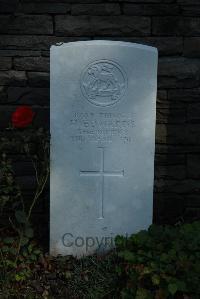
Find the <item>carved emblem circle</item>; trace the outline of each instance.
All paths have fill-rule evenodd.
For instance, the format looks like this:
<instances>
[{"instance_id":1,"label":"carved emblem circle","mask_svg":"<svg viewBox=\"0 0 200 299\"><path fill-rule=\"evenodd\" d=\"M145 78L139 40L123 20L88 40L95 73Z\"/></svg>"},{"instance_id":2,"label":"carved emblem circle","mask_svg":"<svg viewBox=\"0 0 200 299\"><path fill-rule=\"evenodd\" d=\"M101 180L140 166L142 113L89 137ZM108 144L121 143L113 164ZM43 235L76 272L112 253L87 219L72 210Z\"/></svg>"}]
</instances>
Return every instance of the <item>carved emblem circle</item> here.
<instances>
[{"instance_id":1,"label":"carved emblem circle","mask_svg":"<svg viewBox=\"0 0 200 299\"><path fill-rule=\"evenodd\" d=\"M81 89L84 96L89 102L95 105L100 106L108 106L113 105L119 101L123 97L127 87L127 77L125 72L120 65L115 62L108 60L98 60L100 61L95 61L89 64L83 71L81 75Z\"/></svg>"}]
</instances>

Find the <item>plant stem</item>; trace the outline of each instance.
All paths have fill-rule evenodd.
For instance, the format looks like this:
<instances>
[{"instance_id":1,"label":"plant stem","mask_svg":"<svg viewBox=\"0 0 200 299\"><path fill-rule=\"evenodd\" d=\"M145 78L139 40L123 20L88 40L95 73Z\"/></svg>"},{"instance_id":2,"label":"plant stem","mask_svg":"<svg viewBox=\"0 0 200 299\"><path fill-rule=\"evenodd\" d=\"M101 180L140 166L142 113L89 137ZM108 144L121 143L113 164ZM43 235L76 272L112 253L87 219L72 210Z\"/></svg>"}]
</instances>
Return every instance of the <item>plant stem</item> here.
<instances>
[{"instance_id":1,"label":"plant stem","mask_svg":"<svg viewBox=\"0 0 200 299\"><path fill-rule=\"evenodd\" d=\"M49 176L49 170L47 170L47 172L44 178L44 180L40 188L37 189L40 189L36 191L34 198L29 209L27 218L27 222L29 221L32 211L33 207L34 207L37 200L43 191L46 184L47 180Z\"/></svg>"}]
</instances>

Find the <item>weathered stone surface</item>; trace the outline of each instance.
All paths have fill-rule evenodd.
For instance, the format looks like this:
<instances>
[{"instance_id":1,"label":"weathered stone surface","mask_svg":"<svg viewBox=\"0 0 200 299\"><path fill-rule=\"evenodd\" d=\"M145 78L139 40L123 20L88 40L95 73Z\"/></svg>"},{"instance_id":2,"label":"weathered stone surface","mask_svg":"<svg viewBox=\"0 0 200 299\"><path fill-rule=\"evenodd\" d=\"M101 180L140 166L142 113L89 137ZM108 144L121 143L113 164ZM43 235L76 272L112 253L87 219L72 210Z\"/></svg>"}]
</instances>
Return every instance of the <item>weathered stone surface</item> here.
<instances>
[{"instance_id":1,"label":"weathered stone surface","mask_svg":"<svg viewBox=\"0 0 200 299\"><path fill-rule=\"evenodd\" d=\"M0 13L14 13L16 10L19 4L19 0L8 0L10 1L5 0L1 0L0 3Z\"/></svg>"},{"instance_id":2,"label":"weathered stone surface","mask_svg":"<svg viewBox=\"0 0 200 299\"><path fill-rule=\"evenodd\" d=\"M35 72L28 72L27 74L28 78L28 82L29 86L44 87L49 87L49 73Z\"/></svg>"},{"instance_id":3,"label":"weathered stone surface","mask_svg":"<svg viewBox=\"0 0 200 299\"><path fill-rule=\"evenodd\" d=\"M168 109L170 111L174 110L178 110L183 109L185 112L187 109L187 103L178 101L174 101L166 100L167 101L161 100L157 100L157 107L158 111L160 109ZM172 112L172 116L174 115ZM174 120L172 119L171 119L172 121Z\"/></svg>"},{"instance_id":4,"label":"weathered stone surface","mask_svg":"<svg viewBox=\"0 0 200 299\"><path fill-rule=\"evenodd\" d=\"M188 195L184 195L185 200L185 204L188 208L189 207L199 208L199 195L197 194L188 194L190 195L186 194Z\"/></svg>"},{"instance_id":5,"label":"weathered stone surface","mask_svg":"<svg viewBox=\"0 0 200 299\"><path fill-rule=\"evenodd\" d=\"M199 86L200 72L200 60L196 60L180 58L161 58L159 61L158 76L160 76L159 81L159 87L162 88L174 88L181 87L185 88L190 87L195 87Z\"/></svg>"},{"instance_id":6,"label":"weathered stone surface","mask_svg":"<svg viewBox=\"0 0 200 299\"><path fill-rule=\"evenodd\" d=\"M0 50L0 57L20 57L33 56L31 57L37 56L41 56L41 51L37 51L25 50L11 50L7 49L9 50Z\"/></svg>"},{"instance_id":7,"label":"weathered stone surface","mask_svg":"<svg viewBox=\"0 0 200 299\"><path fill-rule=\"evenodd\" d=\"M176 1L174 0L141 0L143 1L139 0L117 0L120 2L125 2L140 3L141 5L141 1L143 3L172 3ZM114 0L110 0L108 1L112 1Z\"/></svg>"},{"instance_id":8,"label":"weathered stone surface","mask_svg":"<svg viewBox=\"0 0 200 299\"><path fill-rule=\"evenodd\" d=\"M42 56L46 57L50 57L50 51L48 50L44 51L46 50L43 51L42 49L41 54Z\"/></svg>"},{"instance_id":9,"label":"weathered stone surface","mask_svg":"<svg viewBox=\"0 0 200 299\"><path fill-rule=\"evenodd\" d=\"M182 15L187 16L200 16L200 2L198 3L199 5L193 5L181 6L181 11Z\"/></svg>"},{"instance_id":10,"label":"weathered stone surface","mask_svg":"<svg viewBox=\"0 0 200 299\"><path fill-rule=\"evenodd\" d=\"M17 105L25 104L32 105L47 106L49 105L49 101L50 93L49 88L41 88L19 87L8 87L7 94L8 92L8 96L7 101L9 103L19 104Z\"/></svg>"},{"instance_id":11,"label":"weathered stone surface","mask_svg":"<svg viewBox=\"0 0 200 299\"><path fill-rule=\"evenodd\" d=\"M0 71L0 85L6 85L21 86L25 86L27 81L26 74L24 71L17 71L12 70L8 71Z\"/></svg>"},{"instance_id":12,"label":"weathered stone surface","mask_svg":"<svg viewBox=\"0 0 200 299\"><path fill-rule=\"evenodd\" d=\"M51 5L53 3L58 3L56 2L63 3L94 3L94 0L42 0L42 2L50 3L48 4ZM22 0L22 2L39 2L40 4L41 0ZM99 3L104 2L104 0L95 0L95 3Z\"/></svg>"},{"instance_id":13,"label":"weathered stone surface","mask_svg":"<svg viewBox=\"0 0 200 299\"><path fill-rule=\"evenodd\" d=\"M186 170L185 166L181 165L177 165L173 166L171 165L163 166L159 165L155 167L155 178L164 179L174 179L179 180L177 179L182 179L186 178Z\"/></svg>"},{"instance_id":14,"label":"weathered stone surface","mask_svg":"<svg viewBox=\"0 0 200 299\"><path fill-rule=\"evenodd\" d=\"M194 144L198 145L200 144L200 140L199 136L200 132L200 124L174 125L170 124L164 125L166 124L157 124L156 129L156 142L158 143L171 144L188 144L192 145Z\"/></svg>"},{"instance_id":15,"label":"weathered stone surface","mask_svg":"<svg viewBox=\"0 0 200 299\"><path fill-rule=\"evenodd\" d=\"M156 153L155 158L155 165L180 165L180 164L184 165L186 160L184 154L160 154Z\"/></svg>"},{"instance_id":16,"label":"weathered stone surface","mask_svg":"<svg viewBox=\"0 0 200 299\"><path fill-rule=\"evenodd\" d=\"M152 31L154 35L176 35L191 36L189 35L196 36L200 36L200 20L199 18L183 17L164 16L162 17L153 17L152 22Z\"/></svg>"},{"instance_id":17,"label":"weathered stone surface","mask_svg":"<svg viewBox=\"0 0 200 299\"><path fill-rule=\"evenodd\" d=\"M147 16L164 15L162 16L171 15L178 15L180 11L180 7L178 5L174 4L168 5L170 4L132 4L128 3L130 4L124 4L123 9L124 14L129 15L136 15L134 16L140 15Z\"/></svg>"},{"instance_id":18,"label":"weathered stone surface","mask_svg":"<svg viewBox=\"0 0 200 299\"><path fill-rule=\"evenodd\" d=\"M62 35L77 36L86 35L90 36L97 35L111 35L115 36L121 34L127 36L133 35L138 36L136 35L144 36L150 34L150 18L146 17L135 17L125 16L82 16L78 17L72 16L56 16L55 19L55 28L56 35Z\"/></svg>"},{"instance_id":19,"label":"weathered stone surface","mask_svg":"<svg viewBox=\"0 0 200 299\"><path fill-rule=\"evenodd\" d=\"M168 99L167 90L165 90L159 89L157 92L157 101L156 103L157 109L163 108L167 108L171 107L169 105L169 101L166 99Z\"/></svg>"},{"instance_id":20,"label":"weathered stone surface","mask_svg":"<svg viewBox=\"0 0 200 299\"><path fill-rule=\"evenodd\" d=\"M198 58L200 58L200 37L190 37L192 38L188 37L190 38L185 38L184 41L184 49L183 53L185 57Z\"/></svg>"},{"instance_id":21,"label":"weathered stone surface","mask_svg":"<svg viewBox=\"0 0 200 299\"><path fill-rule=\"evenodd\" d=\"M182 109L157 109L157 123L160 124L171 123L169 124L184 123L186 122L186 109L180 108Z\"/></svg>"},{"instance_id":22,"label":"weathered stone surface","mask_svg":"<svg viewBox=\"0 0 200 299\"><path fill-rule=\"evenodd\" d=\"M167 95L167 90L163 90L159 89L158 91L157 89L157 101L160 100L167 100L168 96Z\"/></svg>"},{"instance_id":23,"label":"weathered stone surface","mask_svg":"<svg viewBox=\"0 0 200 299\"><path fill-rule=\"evenodd\" d=\"M187 171L189 178L194 178L199 179L200 177L200 155L193 155L195 154L191 155L191 154L187 156Z\"/></svg>"},{"instance_id":24,"label":"weathered stone surface","mask_svg":"<svg viewBox=\"0 0 200 299\"><path fill-rule=\"evenodd\" d=\"M72 6L71 10L71 14L74 15L114 15L119 15L120 13L120 8L119 4L115 3L103 3L99 4L76 4Z\"/></svg>"},{"instance_id":25,"label":"weathered stone surface","mask_svg":"<svg viewBox=\"0 0 200 299\"><path fill-rule=\"evenodd\" d=\"M196 145L198 144L199 146L200 142L200 137L199 139L200 133L200 124L188 124L187 129L187 142L192 145Z\"/></svg>"},{"instance_id":26,"label":"weathered stone surface","mask_svg":"<svg viewBox=\"0 0 200 299\"><path fill-rule=\"evenodd\" d=\"M108 41L92 41L73 43L51 48L51 158L53 167L51 169L51 212L50 249L52 254L71 254L80 256L100 250L96 244L89 249L84 246L80 248L74 244L70 249L66 244L65 236L67 232L81 236L101 237L132 232L147 226L152 222L152 206L151 199L153 188L153 166L155 138L155 111L157 71L157 50L154 48L136 44ZM105 184L99 179L106 174ZM126 88L126 92L122 100L122 88ZM93 73L98 77L97 81L93 79ZM115 98L116 89L119 96ZM121 75L117 73L123 68ZM91 62L95 66L88 66ZM125 217L119 218L122 213ZM127 77L129 84L127 89L127 83ZM79 78L84 71L83 77ZM146 186L144 190L144 180ZM132 210L131 205L135 206ZM98 85L96 90L96 81Z\"/></svg>"},{"instance_id":27,"label":"weathered stone surface","mask_svg":"<svg viewBox=\"0 0 200 299\"><path fill-rule=\"evenodd\" d=\"M49 87L50 84L49 79L50 81L49 74L50 73L40 72L29 72L27 73L28 79L28 84L29 86L44 87Z\"/></svg>"},{"instance_id":28,"label":"weathered stone surface","mask_svg":"<svg viewBox=\"0 0 200 299\"><path fill-rule=\"evenodd\" d=\"M52 17L47 15L37 16L39 15L16 15L18 16L12 15L1 15L0 18L0 22L1 24L0 29L0 33L13 34L52 34L53 32L53 24Z\"/></svg>"},{"instance_id":29,"label":"weathered stone surface","mask_svg":"<svg viewBox=\"0 0 200 299\"><path fill-rule=\"evenodd\" d=\"M0 104L4 104L7 100L7 95L5 86L0 86Z\"/></svg>"},{"instance_id":30,"label":"weathered stone surface","mask_svg":"<svg viewBox=\"0 0 200 299\"><path fill-rule=\"evenodd\" d=\"M156 147L156 153L163 154L179 154L196 153L200 153L200 145L195 144L191 145L183 144L185 145L178 145L162 144L158 144L157 142Z\"/></svg>"},{"instance_id":31,"label":"weathered stone surface","mask_svg":"<svg viewBox=\"0 0 200 299\"><path fill-rule=\"evenodd\" d=\"M184 221L186 222L199 221L200 217L200 208L198 207L192 208L194 207L186 207L184 215Z\"/></svg>"},{"instance_id":32,"label":"weathered stone surface","mask_svg":"<svg viewBox=\"0 0 200 299\"><path fill-rule=\"evenodd\" d=\"M199 5L199 0L177 0L177 3L184 5Z\"/></svg>"},{"instance_id":33,"label":"weathered stone surface","mask_svg":"<svg viewBox=\"0 0 200 299\"><path fill-rule=\"evenodd\" d=\"M173 192L181 194L200 193L200 181L198 180L186 179L188 180L170 180L158 179L160 180L155 180L155 191L158 192Z\"/></svg>"},{"instance_id":34,"label":"weathered stone surface","mask_svg":"<svg viewBox=\"0 0 200 299\"><path fill-rule=\"evenodd\" d=\"M9 57L0 57L0 70L7 70L11 69L12 65L12 59Z\"/></svg>"},{"instance_id":35,"label":"weathered stone surface","mask_svg":"<svg viewBox=\"0 0 200 299\"><path fill-rule=\"evenodd\" d=\"M49 50L50 46L61 42L69 42L79 40L86 40L90 38L78 37L80 38L72 37L58 37L54 36L26 35L0 35L0 48L3 49L18 49L23 50L27 49L34 50Z\"/></svg>"},{"instance_id":36,"label":"weathered stone surface","mask_svg":"<svg viewBox=\"0 0 200 299\"><path fill-rule=\"evenodd\" d=\"M187 118L188 122L192 123L190 122L200 123L200 103L196 103L194 104L189 104L188 107L187 114Z\"/></svg>"},{"instance_id":37,"label":"weathered stone surface","mask_svg":"<svg viewBox=\"0 0 200 299\"><path fill-rule=\"evenodd\" d=\"M39 2L41 3L33 3L33 0L32 3L24 3L19 6L18 7L17 12L19 13L30 14L28 13L44 14L64 14L69 12L70 10L70 4L68 3L59 3L59 1L54 3L47 3L44 1Z\"/></svg>"},{"instance_id":38,"label":"weathered stone surface","mask_svg":"<svg viewBox=\"0 0 200 299\"><path fill-rule=\"evenodd\" d=\"M132 42L143 44L151 46L158 48L159 54L159 56L168 55L182 54L183 50L183 38L181 37L148 37L150 36L144 37L115 37L111 36L107 37L102 37L98 36L100 37L96 37L93 39L105 39L116 40Z\"/></svg>"},{"instance_id":39,"label":"weathered stone surface","mask_svg":"<svg viewBox=\"0 0 200 299\"><path fill-rule=\"evenodd\" d=\"M156 141L157 143L172 144L186 144L187 142L186 138L187 134L187 131L185 126L181 125L171 125L157 124L156 129Z\"/></svg>"},{"instance_id":40,"label":"weathered stone surface","mask_svg":"<svg viewBox=\"0 0 200 299\"><path fill-rule=\"evenodd\" d=\"M48 72L50 67L49 62L49 58L47 57L21 57L19 58L14 58L14 63L13 61L14 67L17 71L18 70L35 71Z\"/></svg>"},{"instance_id":41,"label":"weathered stone surface","mask_svg":"<svg viewBox=\"0 0 200 299\"><path fill-rule=\"evenodd\" d=\"M193 102L199 102L200 100L200 88L195 88L191 89L173 89L168 91L168 99L171 101L176 101Z\"/></svg>"}]
</instances>

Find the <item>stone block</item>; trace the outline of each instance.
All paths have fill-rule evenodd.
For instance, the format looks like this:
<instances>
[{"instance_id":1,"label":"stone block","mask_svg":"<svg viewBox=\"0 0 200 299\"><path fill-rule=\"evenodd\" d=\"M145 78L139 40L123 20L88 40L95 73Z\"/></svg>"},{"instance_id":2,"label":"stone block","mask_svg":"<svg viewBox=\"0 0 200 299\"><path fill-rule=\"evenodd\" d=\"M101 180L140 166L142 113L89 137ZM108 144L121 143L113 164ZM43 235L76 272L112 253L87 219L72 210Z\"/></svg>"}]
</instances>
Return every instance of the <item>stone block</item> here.
<instances>
[{"instance_id":1,"label":"stone block","mask_svg":"<svg viewBox=\"0 0 200 299\"><path fill-rule=\"evenodd\" d=\"M49 73L41 72L28 72L27 74L28 80L28 84L29 86L38 87L49 87L50 83L49 81L50 79Z\"/></svg>"},{"instance_id":2,"label":"stone block","mask_svg":"<svg viewBox=\"0 0 200 299\"><path fill-rule=\"evenodd\" d=\"M26 105L30 105L47 106L49 105L49 101L50 93L49 88L39 88L33 87L35 88L27 87L8 87L7 94L8 92L8 96L7 101L9 104Z\"/></svg>"},{"instance_id":3,"label":"stone block","mask_svg":"<svg viewBox=\"0 0 200 299\"><path fill-rule=\"evenodd\" d=\"M168 16L165 16L161 17L153 17L152 22L152 32L154 35L177 36L182 36L180 35L187 36L200 36L200 19L196 17L180 17Z\"/></svg>"},{"instance_id":4,"label":"stone block","mask_svg":"<svg viewBox=\"0 0 200 299\"><path fill-rule=\"evenodd\" d=\"M72 5L71 12L72 15L104 15L102 16L109 15L120 15L120 8L119 4L115 3L103 3L99 4L76 4Z\"/></svg>"},{"instance_id":5,"label":"stone block","mask_svg":"<svg viewBox=\"0 0 200 299\"><path fill-rule=\"evenodd\" d=\"M25 86L27 81L26 74L24 71L20 71L10 70L8 71L0 71L0 85L18 86Z\"/></svg>"},{"instance_id":6,"label":"stone block","mask_svg":"<svg viewBox=\"0 0 200 299\"><path fill-rule=\"evenodd\" d=\"M184 196L185 200L185 205L186 207L195 208L199 208L199 195L195 194L188 194L190 195L186 195Z\"/></svg>"},{"instance_id":7,"label":"stone block","mask_svg":"<svg viewBox=\"0 0 200 299\"><path fill-rule=\"evenodd\" d=\"M199 0L177 0L177 4L178 3L182 5L198 5L199 4Z\"/></svg>"},{"instance_id":8,"label":"stone block","mask_svg":"<svg viewBox=\"0 0 200 299\"><path fill-rule=\"evenodd\" d=\"M200 181L198 180L187 179L183 180L174 180L158 179L160 180L155 180L155 192L169 192L181 194L189 194L193 193L200 194Z\"/></svg>"},{"instance_id":9,"label":"stone block","mask_svg":"<svg viewBox=\"0 0 200 299\"><path fill-rule=\"evenodd\" d=\"M196 103L194 104L190 104L188 105L187 114L187 119L189 123L200 123L200 103Z\"/></svg>"},{"instance_id":10,"label":"stone block","mask_svg":"<svg viewBox=\"0 0 200 299\"><path fill-rule=\"evenodd\" d=\"M0 104L4 104L7 100L7 96L6 87L4 86L0 86Z\"/></svg>"},{"instance_id":11,"label":"stone block","mask_svg":"<svg viewBox=\"0 0 200 299\"><path fill-rule=\"evenodd\" d=\"M161 124L157 124L156 129L156 141L157 143L172 144L186 144L187 142L186 138L187 134L187 130L185 126L181 125L177 125L167 124L169 125Z\"/></svg>"},{"instance_id":12,"label":"stone block","mask_svg":"<svg viewBox=\"0 0 200 299\"><path fill-rule=\"evenodd\" d=\"M156 147L156 153L161 154L178 154L195 153L200 153L200 145L196 144L190 145L185 144L181 145L159 144L157 142Z\"/></svg>"},{"instance_id":13,"label":"stone block","mask_svg":"<svg viewBox=\"0 0 200 299\"><path fill-rule=\"evenodd\" d=\"M10 1L5 0L1 0L0 3L0 13L14 13L16 10L19 4L19 0L8 0Z\"/></svg>"},{"instance_id":14,"label":"stone block","mask_svg":"<svg viewBox=\"0 0 200 299\"><path fill-rule=\"evenodd\" d=\"M168 96L167 98L167 90L158 89L157 92L157 101L158 99L163 100L167 100Z\"/></svg>"},{"instance_id":15,"label":"stone block","mask_svg":"<svg viewBox=\"0 0 200 299\"><path fill-rule=\"evenodd\" d=\"M184 165L186 161L185 160L185 155L183 154L160 154L156 153L155 158L155 165L180 165L180 164Z\"/></svg>"},{"instance_id":16,"label":"stone block","mask_svg":"<svg viewBox=\"0 0 200 299\"><path fill-rule=\"evenodd\" d=\"M180 13L180 9L178 5L174 4L168 5L170 4L135 4L125 3L123 7L123 11L125 15L133 15L138 16L136 15L147 16L157 16L161 15L164 16L169 15L167 16L173 15L177 15Z\"/></svg>"},{"instance_id":17,"label":"stone block","mask_svg":"<svg viewBox=\"0 0 200 299\"><path fill-rule=\"evenodd\" d=\"M159 61L158 75L159 77L158 86L161 88L181 88L181 87L185 88L189 87L190 88L199 86L200 72L200 60L189 59L179 58L161 58Z\"/></svg>"},{"instance_id":18,"label":"stone block","mask_svg":"<svg viewBox=\"0 0 200 299\"><path fill-rule=\"evenodd\" d=\"M49 67L50 69L49 62L49 58L47 57L22 57L18 58L14 58L14 63L13 61L14 67L17 70L19 70L34 71L49 72Z\"/></svg>"},{"instance_id":19,"label":"stone block","mask_svg":"<svg viewBox=\"0 0 200 299\"><path fill-rule=\"evenodd\" d=\"M174 0L141 0L143 1L139 0L117 0L120 2L126 2L137 3L141 4L141 2L144 3L173 3L176 1ZM112 1L114 0L110 0L108 1Z\"/></svg>"},{"instance_id":20,"label":"stone block","mask_svg":"<svg viewBox=\"0 0 200 299\"><path fill-rule=\"evenodd\" d=\"M174 101L191 102L199 102L200 96L200 88L194 88L190 89L173 89L168 91L168 97L169 101Z\"/></svg>"},{"instance_id":21,"label":"stone block","mask_svg":"<svg viewBox=\"0 0 200 299\"><path fill-rule=\"evenodd\" d=\"M45 15L40 15L42 16L36 15L1 15L0 18L0 22L1 24L0 29L0 33L9 34L53 34L53 21L51 16Z\"/></svg>"},{"instance_id":22,"label":"stone block","mask_svg":"<svg viewBox=\"0 0 200 299\"><path fill-rule=\"evenodd\" d=\"M78 40L86 40L89 38L83 37L61 37L40 35L0 35L0 49L7 49L16 50L14 49L23 50L49 50L50 46L61 42L70 42Z\"/></svg>"},{"instance_id":23,"label":"stone block","mask_svg":"<svg viewBox=\"0 0 200 299\"><path fill-rule=\"evenodd\" d=\"M186 57L196 58L200 58L200 37L189 37L184 39L184 46L183 55Z\"/></svg>"},{"instance_id":24,"label":"stone block","mask_svg":"<svg viewBox=\"0 0 200 299\"><path fill-rule=\"evenodd\" d=\"M94 2L95 1L95 3L99 3L104 2L104 0L41 0L44 1L42 2L49 3L49 5L51 5L58 2L61 3L86 3L84 4L90 3L94 3ZM42 1L40 0L22 0L22 2L34 2L39 3ZM110 1L112 2L114 0Z\"/></svg>"},{"instance_id":25,"label":"stone block","mask_svg":"<svg viewBox=\"0 0 200 299\"><path fill-rule=\"evenodd\" d=\"M188 156L187 154L187 173L189 178L200 179L200 155L189 154Z\"/></svg>"},{"instance_id":26,"label":"stone block","mask_svg":"<svg viewBox=\"0 0 200 299\"><path fill-rule=\"evenodd\" d=\"M77 17L73 16L55 16L55 29L56 35L64 36L68 35L69 36L79 36L84 35L91 36L98 35L102 36L110 35L117 36L115 35L134 36L145 36L150 34L150 18L146 17L136 17L126 16L81 16Z\"/></svg>"},{"instance_id":27,"label":"stone block","mask_svg":"<svg viewBox=\"0 0 200 299\"><path fill-rule=\"evenodd\" d=\"M0 70L7 70L11 69L12 65L12 59L9 57L0 57Z\"/></svg>"},{"instance_id":28,"label":"stone block","mask_svg":"<svg viewBox=\"0 0 200 299\"><path fill-rule=\"evenodd\" d=\"M24 57L33 56L31 57L37 56L41 56L41 51L37 51L25 50L15 50L7 49L9 50L3 49L5 50L0 50L0 57Z\"/></svg>"},{"instance_id":29,"label":"stone block","mask_svg":"<svg viewBox=\"0 0 200 299\"><path fill-rule=\"evenodd\" d=\"M187 131L187 142L191 144L192 145L199 145L200 143L200 137L199 139L200 133L200 124L188 124L187 129L186 127Z\"/></svg>"},{"instance_id":30,"label":"stone block","mask_svg":"<svg viewBox=\"0 0 200 299\"><path fill-rule=\"evenodd\" d=\"M185 179L186 177L186 167L183 165L167 165L163 166L159 165L156 165L155 170L155 178L160 179L167 179L169 180L174 179L178 180Z\"/></svg>"},{"instance_id":31,"label":"stone block","mask_svg":"<svg viewBox=\"0 0 200 299\"><path fill-rule=\"evenodd\" d=\"M43 1L42 1L39 3L34 3L34 1L30 2L32 3L22 3L20 4L22 5L18 6L17 13L32 14L65 14L70 12L70 4L68 3L59 3L59 1L55 1L55 3L50 3ZM62 2L61 0L60 2Z\"/></svg>"},{"instance_id":32,"label":"stone block","mask_svg":"<svg viewBox=\"0 0 200 299\"><path fill-rule=\"evenodd\" d=\"M199 5L187 5L181 6L181 11L182 15L186 16L190 16L192 17L196 16L200 16L200 2L198 3Z\"/></svg>"},{"instance_id":33,"label":"stone block","mask_svg":"<svg viewBox=\"0 0 200 299\"><path fill-rule=\"evenodd\" d=\"M182 108L180 109L170 109L165 108L167 109L157 109L157 123L160 124L171 123L169 124L185 123L186 121L186 110Z\"/></svg>"}]
</instances>

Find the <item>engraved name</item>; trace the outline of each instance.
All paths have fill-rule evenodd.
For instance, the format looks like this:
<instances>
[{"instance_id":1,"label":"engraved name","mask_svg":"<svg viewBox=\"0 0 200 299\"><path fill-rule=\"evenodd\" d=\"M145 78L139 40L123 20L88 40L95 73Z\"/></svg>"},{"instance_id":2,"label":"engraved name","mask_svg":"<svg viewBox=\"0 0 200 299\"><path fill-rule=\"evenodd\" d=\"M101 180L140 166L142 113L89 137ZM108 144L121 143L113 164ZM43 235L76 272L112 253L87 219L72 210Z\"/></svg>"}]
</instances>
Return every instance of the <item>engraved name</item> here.
<instances>
[{"instance_id":1,"label":"engraved name","mask_svg":"<svg viewBox=\"0 0 200 299\"><path fill-rule=\"evenodd\" d=\"M133 141L132 135L132 131L135 126L134 116L132 114L124 113L106 113L100 112L96 113L92 112L74 112L69 122L70 130L72 133L70 138L73 143L81 143L98 142L109 143L115 140L121 141L124 143L129 143Z\"/></svg>"}]
</instances>

